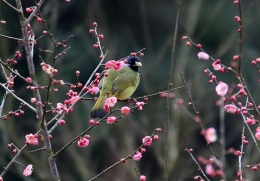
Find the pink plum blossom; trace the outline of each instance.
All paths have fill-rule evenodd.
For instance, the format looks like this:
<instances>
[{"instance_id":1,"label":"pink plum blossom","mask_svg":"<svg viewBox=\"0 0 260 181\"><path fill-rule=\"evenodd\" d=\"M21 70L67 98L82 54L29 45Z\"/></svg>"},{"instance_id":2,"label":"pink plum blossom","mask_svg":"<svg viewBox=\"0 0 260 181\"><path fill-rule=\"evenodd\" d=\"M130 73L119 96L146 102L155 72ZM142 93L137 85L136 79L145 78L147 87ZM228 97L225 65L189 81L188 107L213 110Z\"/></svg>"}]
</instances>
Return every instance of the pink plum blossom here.
<instances>
[{"instance_id":1,"label":"pink plum blossom","mask_svg":"<svg viewBox=\"0 0 260 181\"><path fill-rule=\"evenodd\" d=\"M142 106L143 107L145 103L143 102L138 102L134 103L136 104L138 110L142 110Z\"/></svg>"},{"instance_id":2,"label":"pink plum blossom","mask_svg":"<svg viewBox=\"0 0 260 181\"><path fill-rule=\"evenodd\" d=\"M29 77L27 77L26 80L27 83L32 83L32 79Z\"/></svg>"},{"instance_id":3,"label":"pink plum blossom","mask_svg":"<svg viewBox=\"0 0 260 181\"><path fill-rule=\"evenodd\" d=\"M109 107L114 107L115 103L116 105L117 99L116 97L109 97L111 98L107 98L105 102L105 106L106 105Z\"/></svg>"},{"instance_id":4,"label":"pink plum blossom","mask_svg":"<svg viewBox=\"0 0 260 181\"><path fill-rule=\"evenodd\" d=\"M142 153L141 152L137 152L133 157L133 160L138 161L142 158Z\"/></svg>"},{"instance_id":5,"label":"pink plum blossom","mask_svg":"<svg viewBox=\"0 0 260 181\"><path fill-rule=\"evenodd\" d=\"M88 139L84 137L85 138L79 138L77 143L79 147L85 147L89 145L89 139Z\"/></svg>"},{"instance_id":6,"label":"pink plum blossom","mask_svg":"<svg viewBox=\"0 0 260 181\"><path fill-rule=\"evenodd\" d=\"M43 71L44 71L52 77L55 73L59 72L57 71L59 70L55 69L48 64L44 63L41 63L41 64Z\"/></svg>"},{"instance_id":7,"label":"pink plum blossom","mask_svg":"<svg viewBox=\"0 0 260 181\"><path fill-rule=\"evenodd\" d=\"M33 169L33 165L29 164L25 169L23 172L23 175L26 176L30 176L32 173Z\"/></svg>"},{"instance_id":8,"label":"pink plum blossom","mask_svg":"<svg viewBox=\"0 0 260 181\"><path fill-rule=\"evenodd\" d=\"M60 114L67 113L68 111L68 110L67 106L61 103L57 103L57 105L56 109L59 115Z\"/></svg>"},{"instance_id":9,"label":"pink plum blossom","mask_svg":"<svg viewBox=\"0 0 260 181\"><path fill-rule=\"evenodd\" d=\"M38 144L38 135L36 134L32 135L34 134L28 134L24 137L26 138L26 142L24 143L29 144L31 144L37 146Z\"/></svg>"},{"instance_id":10,"label":"pink plum blossom","mask_svg":"<svg viewBox=\"0 0 260 181\"><path fill-rule=\"evenodd\" d=\"M89 93L93 95L93 94L97 94L99 92L99 88L97 87L93 87L89 89Z\"/></svg>"},{"instance_id":11,"label":"pink plum blossom","mask_svg":"<svg viewBox=\"0 0 260 181\"><path fill-rule=\"evenodd\" d=\"M3 179L0 175L0 181L3 181Z\"/></svg>"},{"instance_id":12,"label":"pink plum blossom","mask_svg":"<svg viewBox=\"0 0 260 181\"><path fill-rule=\"evenodd\" d=\"M207 129L205 133L205 137L208 142L215 142L217 140L217 136L215 128L210 127L210 128Z\"/></svg>"},{"instance_id":13,"label":"pink plum blossom","mask_svg":"<svg viewBox=\"0 0 260 181\"><path fill-rule=\"evenodd\" d=\"M224 106L224 110L228 113L230 113L234 114L238 111L237 110L236 106L235 106L231 104L228 104Z\"/></svg>"},{"instance_id":14,"label":"pink plum blossom","mask_svg":"<svg viewBox=\"0 0 260 181\"><path fill-rule=\"evenodd\" d=\"M142 140L142 142L144 145L145 146L150 146L152 143L152 138L149 136L145 136Z\"/></svg>"},{"instance_id":15,"label":"pink plum blossom","mask_svg":"<svg viewBox=\"0 0 260 181\"><path fill-rule=\"evenodd\" d=\"M108 61L105 65L106 70L107 69L111 69L111 68L115 70L121 70L119 69L123 68L124 64L124 61L119 61L112 60Z\"/></svg>"},{"instance_id":16,"label":"pink plum blossom","mask_svg":"<svg viewBox=\"0 0 260 181\"><path fill-rule=\"evenodd\" d=\"M221 65L219 63L215 62L213 62L212 65L215 71L216 70L217 71L221 69Z\"/></svg>"},{"instance_id":17,"label":"pink plum blossom","mask_svg":"<svg viewBox=\"0 0 260 181\"><path fill-rule=\"evenodd\" d=\"M228 85L226 83L220 82L216 87L216 89L215 89L218 95L221 96L225 96L227 94L228 90Z\"/></svg>"},{"instance_id":18,"label":"pink plum blossom","mask_svg":"<svg viewBox=\"0 0 260 181\"><path fill-rule=\"evenodd\" d=\"M72 104L73 104L77 102L80 98L79 96L72 96L70 100L69 99L71 105Z\"/></svg>"},{"instance_id":19,"label":"pink plum blossom","mask_svg":"<svg viewBox=\"0 0 260 181\"><path fill-rule=\"evenodd\" d=\"M107 118L107 124L111 124L116 123L114 122L118 119L116 117L112 116L111 116Z\"/></svg>"},{"instance_id":20,"label":"pink plum blossom","mask_svg":"<svg viewBox=\"0 0 260 181\"><path fill-rule=\"evenodd\" d=\"M259 126L256 130L255 137L258 139L256 140L260 140L260 129Z\"/></svg>"},{"instance_id":21,"label":"pink plum blossom","mask_svg":"<svg viewBox=\"0 0 260 181\"><path fill-rule=\"evenodd\" d=\"M199 59L205 60L209 60L209 55L208 54L203 52L199 52L197 55Z\"/></svg>"},{"instance_id":22,"label":"pink plum blossom","mask_svg":"<svg viewBox=\"0 0 260 181\"><path fill-rule=\"evenodd\" d=\"M211 176L215 176L215 171L214 167L210 164L207 164L205 170L206 173Z\"/></svg>"},{"instance_id":23,"label":"pink plum blossom","mask_svg":"<svg viewBox=\"0 0 260 181\"><path fill-rule=\"evenodd\" d=\"M124 64L124 61L120 61L116 62L116 64L114 66L115 71L116 70L121 70L119 69L123 68Z\"/></svg>"},{"instance_id":24,"label":"pink plum blossom","mask_svg":"<svg viewBox=\"0 0 260 181\"><path fill-rule=\"evenodd\" d=\"M250 125L256 124L256 121L254 119L250 118L247 117L246 120L246 122Z\"/></svg>"}]
</instances>

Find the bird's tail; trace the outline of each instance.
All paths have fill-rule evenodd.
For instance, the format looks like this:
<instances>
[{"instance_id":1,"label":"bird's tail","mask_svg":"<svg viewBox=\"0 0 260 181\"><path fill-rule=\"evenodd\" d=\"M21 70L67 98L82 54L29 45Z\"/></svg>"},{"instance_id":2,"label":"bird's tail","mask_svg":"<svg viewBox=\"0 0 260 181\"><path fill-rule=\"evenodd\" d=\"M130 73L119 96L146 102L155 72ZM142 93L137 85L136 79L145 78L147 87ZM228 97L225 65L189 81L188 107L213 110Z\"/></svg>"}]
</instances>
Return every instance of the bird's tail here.
<instances>
[{"instance_id":1,"label":"bird's tail","mask_svg":"<svg viewBox=\"0 0 260 181\"><path fill-rule=\"evenodd\" d=\"M91 118L99 118L101 119L107 115L107 113L103 108L106 98L106 96L102 96L100 95L93 108L90 114Z\"/></svg>"}]
</instances>

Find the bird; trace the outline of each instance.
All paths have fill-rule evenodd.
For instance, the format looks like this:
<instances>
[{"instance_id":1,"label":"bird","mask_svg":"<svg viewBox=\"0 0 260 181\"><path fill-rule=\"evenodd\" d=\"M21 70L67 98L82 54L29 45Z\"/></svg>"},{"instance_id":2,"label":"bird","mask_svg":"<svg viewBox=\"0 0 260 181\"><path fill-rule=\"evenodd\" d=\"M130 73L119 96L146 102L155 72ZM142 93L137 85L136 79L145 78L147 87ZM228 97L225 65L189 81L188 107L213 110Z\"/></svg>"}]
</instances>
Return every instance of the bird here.
<instances>
[{"instance_id":1,"label":"bird","mask_svg":"<svg viewBox=\"0 0 260 181\"><path fill-rule=\"evenodd\" d=\"M91 118L100 118L100 119L104 118L107 114L107 112L103 109L106 99L113 96L117 98L117 100L127 100L134 92L138 86L140 82L140 76L138 72L138 68L142 66L140 59L136 56L132 56L128 58L127 58L122 69L116 70L112 68L107 69L108 77L104 76L100 81L100 90L99 97L96 102L90 114Z\"/></svg>"}]
</instances>

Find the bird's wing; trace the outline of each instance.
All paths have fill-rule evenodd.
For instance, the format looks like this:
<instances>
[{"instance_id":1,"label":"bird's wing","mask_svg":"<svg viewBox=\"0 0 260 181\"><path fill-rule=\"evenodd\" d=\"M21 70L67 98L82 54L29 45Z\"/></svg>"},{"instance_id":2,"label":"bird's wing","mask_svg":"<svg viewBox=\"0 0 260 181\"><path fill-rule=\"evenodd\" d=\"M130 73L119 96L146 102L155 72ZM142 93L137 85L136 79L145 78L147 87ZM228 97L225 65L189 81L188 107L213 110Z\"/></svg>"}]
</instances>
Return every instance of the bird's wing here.
<instances>
[{"instance_id":1,"label":"bird's wing","mask_svg":"<svg viewBox=\"0 0 260 181\"><path fill-rule=\"evenodd\" d=\"M113 81L112 88L112 94L114 94L129 87L134 85L136 80L137 74L138 73L132 72L130 73L132 74L129 74L129 70L126 71L122 72L121 71L118 77ZM130 70L131 71L133 70Z\"/></svg>"}]
</instances>

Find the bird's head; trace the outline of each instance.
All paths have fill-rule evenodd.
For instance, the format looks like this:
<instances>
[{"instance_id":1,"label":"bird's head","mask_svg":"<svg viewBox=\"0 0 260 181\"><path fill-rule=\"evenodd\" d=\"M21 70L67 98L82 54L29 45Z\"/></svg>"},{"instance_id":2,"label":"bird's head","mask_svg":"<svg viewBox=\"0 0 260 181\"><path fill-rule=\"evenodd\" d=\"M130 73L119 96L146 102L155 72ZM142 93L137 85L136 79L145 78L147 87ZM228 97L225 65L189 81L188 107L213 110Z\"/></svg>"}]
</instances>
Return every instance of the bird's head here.
<instances>
[{"instance_id":1,"label":"bird's head","mask_svg":"<svg viewBox=\"0 0 260 181\"><path fill-rule=\"evenodd\" d=\"M142 65L139 58L136 56L132 56L126 59L128 61L125 62L125 66L127 66L133 70L137 72L139 67L143 66Z\"/></svg>"}]
</instances>

